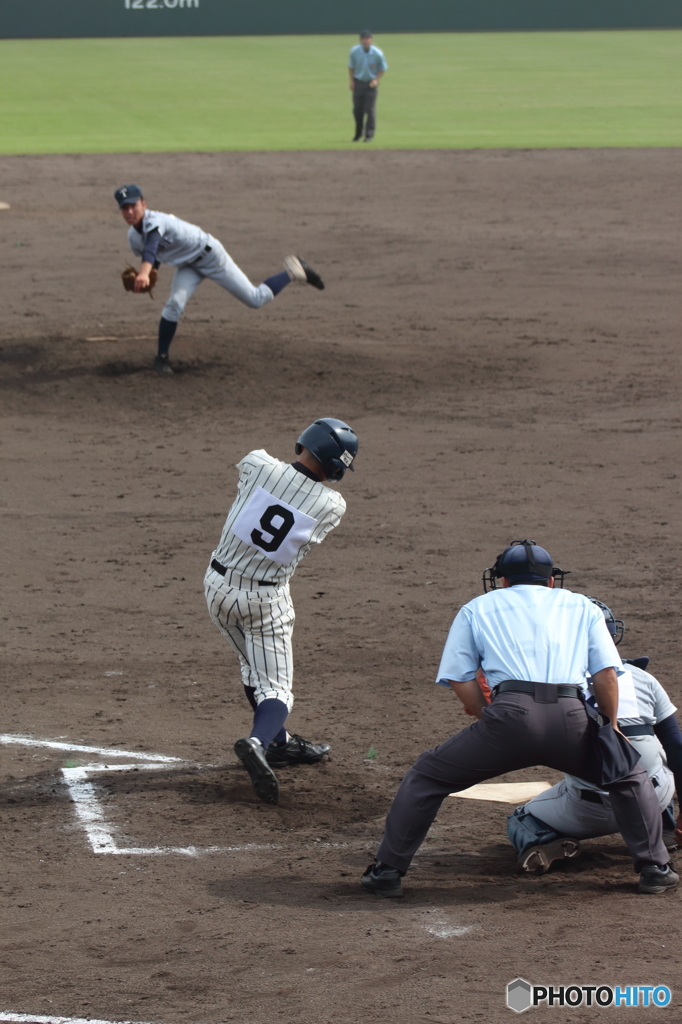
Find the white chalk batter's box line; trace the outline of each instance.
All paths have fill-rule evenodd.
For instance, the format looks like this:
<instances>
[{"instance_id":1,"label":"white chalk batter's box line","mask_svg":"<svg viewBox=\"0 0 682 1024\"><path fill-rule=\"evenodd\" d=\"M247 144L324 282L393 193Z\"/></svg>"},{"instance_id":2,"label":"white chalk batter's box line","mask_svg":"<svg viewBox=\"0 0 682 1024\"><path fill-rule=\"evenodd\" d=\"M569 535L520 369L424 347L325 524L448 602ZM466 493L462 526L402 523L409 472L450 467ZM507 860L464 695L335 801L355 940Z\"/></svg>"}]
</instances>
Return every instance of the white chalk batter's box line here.
<instances>
[{"instance_id":1,"label":"white chalk batter's box line","mask_svg":"<svg viewBox=\"0 0 682 1024\"><path fill-rule=\"evenodd\" d=\"M61 773L75 807L77 817L85 832L94 853L125 856L167 855L171 854L197 857L204 854L254 851L280 848L275 844L245 844L236 846L186 847L133 847L119 846L114 836L115 828L107 822L94 784L89 780L92 775L120 771L158 770L163 767L198 766L177 757L74 744L58 740L41 740L19 735L5 734L0 736L0 744L54 749L73 753L102 755L107 758L126 758L135 760L131 763L118 764L96 763L71 768L67 767L61 769Z\"/></svg>"},{"instance_id":2,"label":"white chalk batter's box line","mask_svg":"<svg viewBox=\"0 0 682 1024\"><path fill-rule=\"evenodd\" d=\"M24 1014L8 1012L0 1012L0 1022L12 1022L12 1024L145 1024L145 1022L119 1021L111 1021L99 1020L92 1018L74 1018L59 1016L49 1016L33 1014Z\"/></svg>"}]
</instances>

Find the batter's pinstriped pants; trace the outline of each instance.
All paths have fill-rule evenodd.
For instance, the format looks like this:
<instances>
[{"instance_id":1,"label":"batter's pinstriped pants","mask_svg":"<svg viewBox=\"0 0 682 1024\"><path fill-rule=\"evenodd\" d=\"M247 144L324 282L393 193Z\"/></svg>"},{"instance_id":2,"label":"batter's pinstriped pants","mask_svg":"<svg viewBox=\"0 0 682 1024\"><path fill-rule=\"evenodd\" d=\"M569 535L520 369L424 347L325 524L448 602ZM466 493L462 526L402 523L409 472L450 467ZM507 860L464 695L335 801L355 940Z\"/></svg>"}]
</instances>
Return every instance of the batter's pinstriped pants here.
<instances>
[{"instance_id":1,"label":"batter's pinstriped pants","mask_svg":"<svg viewBox=\"0 0 682 1024\"><path fill-rule=\"evenodd\" d=\"M211 619L238 654L243 684L255 690L255 697L258 704L267 699L276 699L285 704L290 713L294 702L292 690L293 676L292 636L295 614L288 583L280 587L262 587L251 590L243 590L226 584L223 577L209 568L204 579L205 595Z\"/></svg>"}]
</instances>

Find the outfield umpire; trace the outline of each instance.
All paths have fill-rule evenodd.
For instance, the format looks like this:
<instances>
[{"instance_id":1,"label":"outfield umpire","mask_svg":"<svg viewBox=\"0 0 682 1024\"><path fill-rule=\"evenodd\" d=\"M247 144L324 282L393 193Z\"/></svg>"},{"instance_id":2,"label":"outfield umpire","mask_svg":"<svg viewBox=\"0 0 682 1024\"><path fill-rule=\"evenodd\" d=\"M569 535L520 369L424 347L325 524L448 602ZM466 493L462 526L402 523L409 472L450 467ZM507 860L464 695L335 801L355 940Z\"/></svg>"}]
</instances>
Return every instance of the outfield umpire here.
<instances>
[{"instance_id":1,"label":"outfield umpire","mask_svg":"<svg viewBox=\"0 0 682 1024\"><path fill-rule=\"evenodd\" d=\"M390 809L376 861L361 878L364 890L383 896L402 895L401 879L428 831L444 798L490 778L540 764L598 782L608 791L618 825L640 875L639 892L661 893L679 883L663 841L659 803L645 769L631 756L627 767L618 768L618 761L627 762L631 748L617 737L618 674L623 674L622 664L599 608L583 596L553 586L557 578L562 585L565 572L554 567L550 554L530 540L512 542L484 574L485 593L466 604L455 618L445 645L437 680L442 685L451 686L464 705L479 720L418 758L403 780ZM595 727L590 726L583 695L588 672L600 710L614 724L599 733L616 751L611 760L595 756ZM482 667L494 696L489 706L475 678Z\"/></svg>"}]
</instances>

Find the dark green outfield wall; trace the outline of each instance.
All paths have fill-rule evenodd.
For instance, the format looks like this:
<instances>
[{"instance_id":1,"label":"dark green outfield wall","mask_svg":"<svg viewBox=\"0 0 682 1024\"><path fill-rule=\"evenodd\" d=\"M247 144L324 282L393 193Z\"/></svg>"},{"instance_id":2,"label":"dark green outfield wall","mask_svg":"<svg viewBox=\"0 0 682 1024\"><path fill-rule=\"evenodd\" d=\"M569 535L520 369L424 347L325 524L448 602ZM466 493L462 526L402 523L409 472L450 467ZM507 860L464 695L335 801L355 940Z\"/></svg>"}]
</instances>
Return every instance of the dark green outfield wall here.
<instances>
[{"instance_id":1,"label":"dark green outfield wall","mask_svg":"<svg viewBox=\"0 0 682 1024\"><path fill-rule=\"evenodd\" d=\"M682 26L682 0L337 0L133 0L0 0L0 38L214 35L340 34L355 33L366 25L377 33L402 32L539 30L633 28L666 28Z\"/></svg>"}]
</instances>

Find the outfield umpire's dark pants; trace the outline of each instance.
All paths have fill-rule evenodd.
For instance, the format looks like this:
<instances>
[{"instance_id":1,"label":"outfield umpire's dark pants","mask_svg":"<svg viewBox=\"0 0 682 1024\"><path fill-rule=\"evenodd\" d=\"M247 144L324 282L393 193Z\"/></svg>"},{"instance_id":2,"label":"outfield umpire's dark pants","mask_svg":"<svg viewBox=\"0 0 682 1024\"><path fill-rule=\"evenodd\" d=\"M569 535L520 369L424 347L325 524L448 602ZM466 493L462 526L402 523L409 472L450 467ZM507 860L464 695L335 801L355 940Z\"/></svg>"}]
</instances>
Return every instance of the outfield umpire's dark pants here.
<instances>
[{"instance_id":1,"label":"outfield umpire's dark pants","mask_svg":"<svg viewBox=\"0 0 682 1024\"><path fill-rule=\"evenodd\" d=\"M372 138L375 132L376 124L375 110L378 91L378 86L370 87L369 83L354 79L353 102L353 110L356 128L356 136L361 136L363 132L363 121L366 114L366 122L364 132L366 138Z\"/></svg>"},{"instance_id":2,"label":"outfield umpire's dark pants","mask_svg":"<svg viewBox=\"0 0 682 1024\"><path fill-rule=\"evenodd\" d=\"M376 859L403 872L407 870L446 796L505 773L527 767L542 765L582 777L590 778L588 720L584 705L579 698L560 697L555 703L538 703L531 694L507 691L494 697L493 703L484 709L482 718L450 738L433 750L424 751L403 779L387 817L384 835ZM661 814L655 792L645 770L639 765L625 778L606 787L620 831L631 853L636 872L649 863L667 864L670 858L662 839Z\"/></svg>"}]
</instances>

